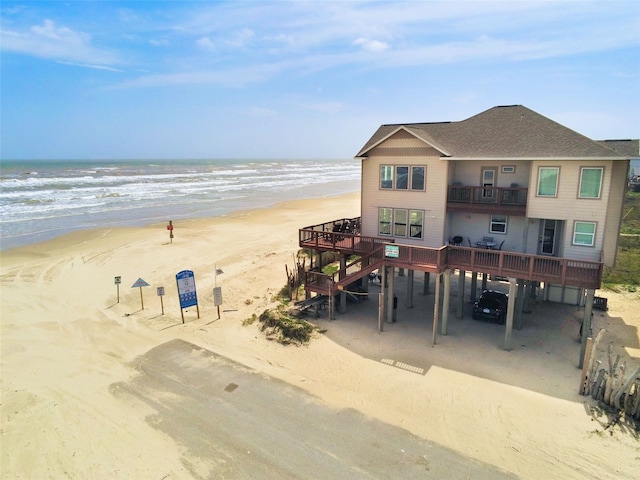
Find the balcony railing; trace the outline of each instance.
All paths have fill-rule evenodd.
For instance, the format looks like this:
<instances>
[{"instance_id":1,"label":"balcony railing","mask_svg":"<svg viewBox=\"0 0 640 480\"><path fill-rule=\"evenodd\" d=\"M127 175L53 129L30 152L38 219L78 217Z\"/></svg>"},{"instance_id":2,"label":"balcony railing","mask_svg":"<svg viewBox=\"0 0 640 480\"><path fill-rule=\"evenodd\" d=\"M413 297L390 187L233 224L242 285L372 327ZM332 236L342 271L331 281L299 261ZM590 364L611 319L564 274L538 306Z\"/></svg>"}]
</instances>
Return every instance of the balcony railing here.
<instances>
[{"instance_id":1,"label":"balcony railing","mask_svg":"<svg viewBox=\"0 0 640 480\"><path fill-rule=\"evenodd\" d=\"M393 239L332 232L328 226L335 222L299 229L299 247L325 251L332 250L350 254L357 254L361 257L327 280L320 280L323 274L315 273L316 278L308 281L325 282L327 291L335 285L345 285L354 281L383 264L437 273L452 269L482 272L492 275L587 288L600 288L603 267L602 263L505 251L483 249L450 245L437 248L393 244ZM384 245L395 245L393 257L384 257Z\"/></svg>"},{"instance_id":2,"label":"balcony railing","mask_svg":"<svg viewBox=\"0 0 640 480\"><path fill-rule=\"evenodd\" d=\"M447 200L449 208L457 210L465 209L481 211L488 211L491 209L492 213L503 211L510 214L525 214L527 201L528 189L516 187L507 188L501 187L486 187L453 185L448 186L448 195Z\"/></svg>"}]
</instances>

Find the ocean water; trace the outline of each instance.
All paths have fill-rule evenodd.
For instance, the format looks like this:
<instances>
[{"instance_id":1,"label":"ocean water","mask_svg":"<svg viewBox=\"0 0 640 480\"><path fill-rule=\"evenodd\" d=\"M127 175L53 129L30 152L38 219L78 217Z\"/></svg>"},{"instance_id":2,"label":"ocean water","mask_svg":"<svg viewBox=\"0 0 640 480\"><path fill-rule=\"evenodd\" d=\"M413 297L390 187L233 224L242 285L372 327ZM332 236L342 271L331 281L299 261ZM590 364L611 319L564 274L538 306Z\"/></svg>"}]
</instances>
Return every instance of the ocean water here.
<instances>
[{"instance_id":1,"label":"ocean water","mask_svg":"<svg viewBox=\"0 0 640 480\"><path fill-rule=\"evenodd\" d=\"M36 243L76 230L118 226L139 226L172 220L220 216L234 211L269 207L282 201L305 198L318 198L353 192L360 190L360 162L353 159L338 160L208 160L28 161L3 161L0 165L0 250Z\"/></svg>"}]
</instances>

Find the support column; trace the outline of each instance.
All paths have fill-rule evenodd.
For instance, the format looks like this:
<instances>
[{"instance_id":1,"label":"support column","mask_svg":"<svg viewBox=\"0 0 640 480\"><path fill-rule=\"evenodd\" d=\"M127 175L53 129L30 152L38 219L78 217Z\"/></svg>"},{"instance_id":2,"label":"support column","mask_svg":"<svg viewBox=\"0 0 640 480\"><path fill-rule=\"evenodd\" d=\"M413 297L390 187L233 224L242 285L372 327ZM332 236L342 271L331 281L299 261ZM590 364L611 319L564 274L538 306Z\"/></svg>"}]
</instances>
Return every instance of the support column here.
<instances>
[{"instance_id":1,"label":"support column","mask_svg":"<svg viewBox=\"0 0 640 480\"><path fill-rule=\"evenodd\" d=\"M464 297L465 293L464 290L466 277L466 272L463 270L459 270L458 285L458 294L457 309L456 314L457 318L462 319L464 316Z\"/></svg>"},{"instance_id":2,"label":"support column","mask_svg":"<svg viewBox=\"0 0 640 480\"><path fill-rule=\"evenodd\" d=\"M505 328L505 332L504 349L508 351L512 350L512 336L514 313L515 309L515 305L517 294L517 287L515 278L509 278L509 297Z\"/></svg>"},{"instance_id":3,"label":"support column","mask_svg":"<svg viewBox=\"0 0 640 480\"><path fill-rule=\"evenodd\" d=\"M517 330L521 330L523 327L523 322L522 313L524 302L524 279L517 279L517 296L515 304L515 311L514 326Z\"/></svg>"},{"instance_id":4,"label":"support column","mask_svg":"<svg viewBox=\"0 0 640 480\"><path fill-rule=\"evenodd\" d=\"M414 279L414 270L410 269L409 269L407 273L408 273L407 286L407 295L406 304L407 308L411 308L410 309L414 307L413 302Z\"/></svg>"},{"instance_id":5,"label":"support column","mask_svg":"<svg viewBox=\"0 0 640 480\"><path fill-rule=\"evenodd\" d=\"M382 306L385 307L388 301L388 292L386 287L387 283L387 267L383 266L380 271L381 273L380 295L382 296ZM382 311L382 320L386 322L386 307Z\"/></svg>"},{"instance_id":6,"label":"support column","mask_svg":"<svg viewBox=\"0 0 640 480\"><path fill-rule=\"evenodd\" d=\"M435 289L434 306L433 324L432 339L432 346L436 346L436 337L438 325L440 301L440 294L441 274L437 274L436 277Z\"/></svg>"},{"instance_id":7,"label":"support column","mask_svg":"<svg viewBox=\"0 0 640 480\"><path fill-rule=\"evenodd\" d=\"M381 288L380 292L378 295L378 329L379 333L383 332L384 316L384 292L382 288Z\"/></svg>"},{"instance_id":8,"label":"support column","mask_svg":"<svg viewBox=\"0 0 640 480\"><path fill-rule=\"evenodd\" d=\"M392 323L395 321L394 314L394 293L395 295L394 287L395 267L385 267L388 269L387 278L388 287L387 291L386 306L386 320L388 323Z\"/></svg>"},{"instance_id":9,"label":"support column","mask_svg":"<svg viewBox=\"0 0 640 480\"><path fill-rule=\"evenodd\" d=\"M586 294L584 314L582 329L581 344L580 355L578 364L578 368L582 368L586 349L587 342L587 338L591 336L591 322L594 299L595 291L594 289L586 289Z\"/></svg>"},{"instance_id":10,"label":"support column","mask_svg":"<svg viewBox=\"0 0 640 480\"><path fill-rule=\"evenodd\" d=\"M424 295L428 295L430 292L430 273L425 271L424 276L423 293Z\"/></svg>"},{"instance_id":11,"label":"support column","mask_svg":"<svg viewBox=\"0 0 640 480\"><path fill-rule=\"evenodd\" d=\"M340 305L339 310L341 313L345 313L347 308L346 304L347 300L347 296L345 291L341 289L340 298ZM338 275L340 280L346 276L346 269L347 259L346 255L341 255L339 265L340 263L340 268L341 272L345 272Z\"/></svg>"},{"instance_id":12,"label":"support column","mask_svg":"<svg viewBox=\"0 0 640 480\"><path fill-rule=\"evenodd\" d=\"M531 297L532 293L532 282L530 281L525 281L524 300L523 307L522 311L525 313L532 313L530 302Z\"/></svg>"},{"instance_id":13,"label":"support column","mask_svg":"<svg viewBox=\"0 0 640 480\"><path fill-rule=\"evenodd\" d=\"M444 289L443 300L442 319L440 332L442 336L448 334L447 326L448 328L448 320L450 297L451 271L450 268L444 271Z\"/></svg>"},{"instance_id":14,"label":"support column","mask_svg":"<svg viewBox=\"0 0 640 480\"><path fill-rule=\"evenodd\" d=\"M477 287L477 272L473 271L471 273L471 283L470 300L472 304L476 301Z\"/></svg>"},{"instance_id":15,"label":"support column","mask_svg":"<svg viewBox=\"0 0 640 480\"><path fill-rule=\"evenodd\" d=\"M482 282L481 287L482 285L481 291L483 291L487 289L487 274L483 272L482 275Z\"/></svg>"}]
</instances>

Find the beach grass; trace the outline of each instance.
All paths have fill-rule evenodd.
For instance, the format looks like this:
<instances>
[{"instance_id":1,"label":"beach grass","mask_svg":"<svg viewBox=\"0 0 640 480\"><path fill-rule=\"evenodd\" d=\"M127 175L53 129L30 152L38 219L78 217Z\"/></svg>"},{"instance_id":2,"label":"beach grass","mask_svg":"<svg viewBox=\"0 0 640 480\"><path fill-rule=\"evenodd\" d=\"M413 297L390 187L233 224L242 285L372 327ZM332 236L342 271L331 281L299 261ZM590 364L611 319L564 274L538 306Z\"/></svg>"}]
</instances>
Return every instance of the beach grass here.
<instances>
[{"instance_id":1,"label":"beach grass","mask_svg":"<svg viewBox=\"0 0 640 480\"><path fill-rule=\"evenodd\" d=\"M625 200L623 210L623 216L618 244L616 263L614 267L610 268L606 267L602 279L603 287L615 291L625 291L635 292L640 286L640 192L633 192L629 191L625 196Z\"/></svg>"}]
</instances>

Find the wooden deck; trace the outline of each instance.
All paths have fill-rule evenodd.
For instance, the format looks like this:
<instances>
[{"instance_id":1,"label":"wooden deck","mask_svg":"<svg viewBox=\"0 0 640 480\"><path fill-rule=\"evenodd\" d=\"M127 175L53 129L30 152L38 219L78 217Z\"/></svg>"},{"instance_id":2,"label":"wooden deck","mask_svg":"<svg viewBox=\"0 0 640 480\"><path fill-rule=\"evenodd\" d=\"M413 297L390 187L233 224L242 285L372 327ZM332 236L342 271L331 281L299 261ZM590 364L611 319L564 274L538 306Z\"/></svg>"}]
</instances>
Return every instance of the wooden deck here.
<instances>
[{"instance_id":1,"label":"wooden deck","mask_svg":"<svg viewBox=\"0 0 640 480\"><path fill-rule=\"evenodd\" d=\"M584 288L600 289L603 267L602 263L563 258L458 246L443 246L438 248L420 247L395 244L391 238L361 236L358 232L351 233L333 232L335 221L325 224L299 229L299 247L321 251L335 251L350 255L357 254L359 258L331 276L316 272L307 272L308 289L315 292L327 294L343 287L365 276L370 272L384 265L435 273L440 273L448 269L455 269L480 272L493 275ZM384 257L384 245L395 245L398 249L398 258ZM360 219L347 219L353 221Z\"/></svg>"}]
</instances>

